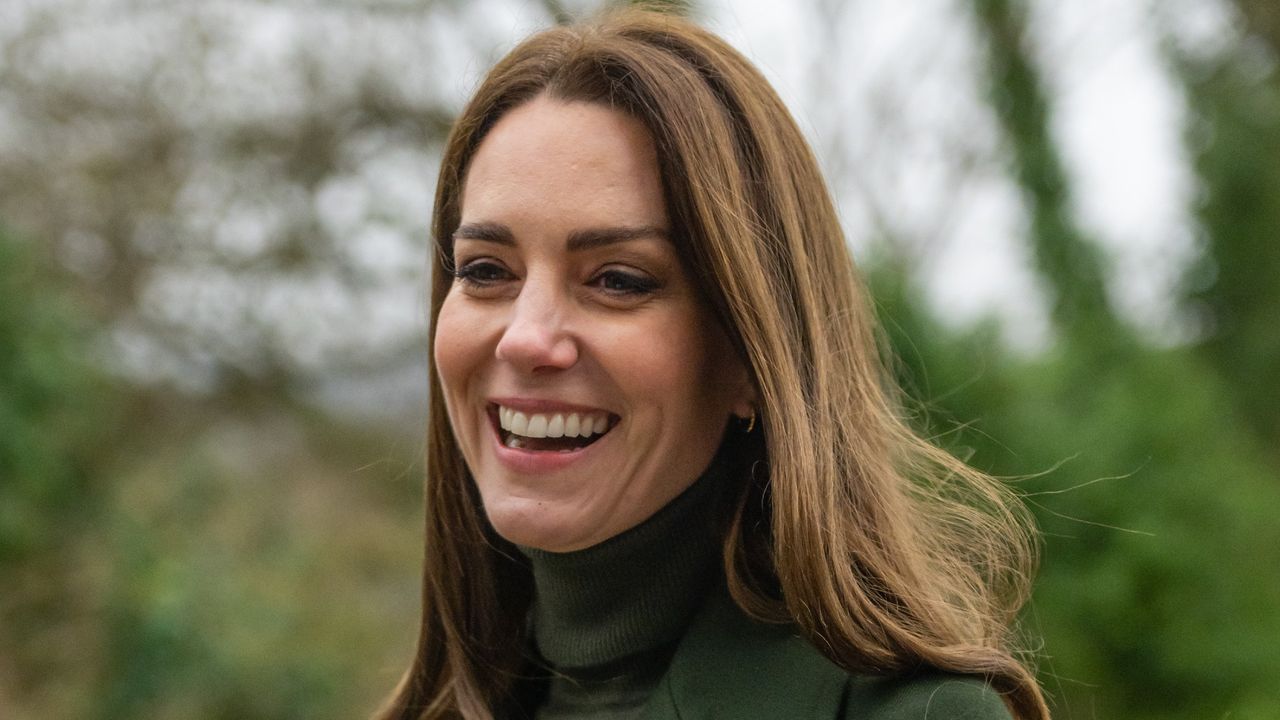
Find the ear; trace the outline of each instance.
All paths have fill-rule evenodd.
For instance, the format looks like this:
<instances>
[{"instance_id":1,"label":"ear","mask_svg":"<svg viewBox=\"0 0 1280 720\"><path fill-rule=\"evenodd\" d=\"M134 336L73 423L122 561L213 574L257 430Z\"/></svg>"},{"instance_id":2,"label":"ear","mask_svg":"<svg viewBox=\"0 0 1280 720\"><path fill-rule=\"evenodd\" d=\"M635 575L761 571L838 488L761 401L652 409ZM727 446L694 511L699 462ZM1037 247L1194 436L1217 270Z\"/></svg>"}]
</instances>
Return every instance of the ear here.
<instances>
[{"instance_id":1,"label":"ear","mask_svg":"<svg viewBox=\"0 0 1280 720\"><path fill-rule=\"evenodd\" d=\"M714 385L719 399L734 417L745 420L756 414L757 394L752 374L749 370L746 360L740 357L733 347L726 333L717 324L711 350L715 360L706 364L710 374L706 380Z\"/></svg>"},{"instance_id":2,"label":"ear","mask_svg":"<svg viewBox=\"0 0 1280 720\"><path fill-rule=\"evenodd\" d=\"M731 403L731 413L738 418L745 420L757 414L757 392L749 372L741 360L734 362L731 372L732 378L729 384Z\"/></svg>"}]
</instances>

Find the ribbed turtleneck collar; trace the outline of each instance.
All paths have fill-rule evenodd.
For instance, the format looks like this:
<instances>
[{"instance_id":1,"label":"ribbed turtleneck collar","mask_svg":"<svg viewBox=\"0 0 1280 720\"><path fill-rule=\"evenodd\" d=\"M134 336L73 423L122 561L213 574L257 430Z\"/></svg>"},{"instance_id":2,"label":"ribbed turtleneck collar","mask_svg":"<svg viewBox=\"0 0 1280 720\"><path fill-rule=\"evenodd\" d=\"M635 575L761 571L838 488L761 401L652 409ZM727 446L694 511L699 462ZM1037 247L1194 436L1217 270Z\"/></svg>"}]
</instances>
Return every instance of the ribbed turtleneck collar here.
<instances>
[{"instance_id":1,"label":"ribbed turtleneck collar","mask_svg":"<svg viewBox=\"0 0 1280 720\"><path fill-rule=\"evenodd\" d=\"M713 525L713 509L723 476L716 461L708 472L678 497L641 524L593 547L568 553L556 553L530 548L520 548L530 559L536 589L531 621L537 649L550 665L563 672L601 668L672 645L680 637L718 574L719 548Z\"/></svg>"}]
</instances>

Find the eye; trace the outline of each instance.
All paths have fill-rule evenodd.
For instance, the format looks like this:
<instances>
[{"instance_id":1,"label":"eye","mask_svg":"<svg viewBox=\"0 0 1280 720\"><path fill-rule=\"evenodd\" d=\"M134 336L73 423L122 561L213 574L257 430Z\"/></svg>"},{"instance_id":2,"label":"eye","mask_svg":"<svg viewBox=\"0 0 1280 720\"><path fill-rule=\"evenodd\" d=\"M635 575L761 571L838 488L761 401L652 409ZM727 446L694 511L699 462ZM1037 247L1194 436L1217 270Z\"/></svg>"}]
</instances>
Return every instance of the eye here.
<instances>
[{"instance_id":1,"label":"eye","mask_svg":"<svg viewBox=\"0 0 1280 720\"><path fill-rule=\"evenodd\" d=\"M645 274L633 271L626 271L618 269L609 269L601 272L592 280L592 284L610 294L621 296L638 296L650 294L660 288L660 283L655 279Z\"/></svg>"},{"instance_id":2,"label":"eye","mask_svg":"<svg viewBox=\"0 0 1280 720\"><path fill-rule=\"evenodd\" d=\"M504 282L515 278L514 274L499 262L488 258L480 258L462 263L453 273L456 280L474 290L481 290L494 288Z\"/></svg>"}]
</instances>

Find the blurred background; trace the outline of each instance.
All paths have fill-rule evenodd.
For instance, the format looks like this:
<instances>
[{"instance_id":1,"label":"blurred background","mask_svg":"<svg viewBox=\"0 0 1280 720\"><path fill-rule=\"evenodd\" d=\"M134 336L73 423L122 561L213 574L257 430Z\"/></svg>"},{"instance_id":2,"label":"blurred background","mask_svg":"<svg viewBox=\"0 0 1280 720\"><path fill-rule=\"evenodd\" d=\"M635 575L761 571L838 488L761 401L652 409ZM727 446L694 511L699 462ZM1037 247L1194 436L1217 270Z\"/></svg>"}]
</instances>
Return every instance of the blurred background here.
<instances>
[{"instance_id":1,"label":"blurred background","mask_svg":"<svg viewBox=\"0 0 1280 720\"><path fill-rule=\"evenodd\" d=\"M528 31L599 9L603 2L542 0L0 0L0 718L348 718L368 716L410 660L417 620L425 386L427 228L439 147L452 119L486 67ZM1024 629L1057 718L1280 718L1280 47L1280 7L1269 0L964 0L700 1L672 6L700 19L759 63L793 110L823 161L855 252L870 279L922 429L980 468L1010 479L1033 507L1044 532L1045 561Z\"/></svg>"}]
</instances>

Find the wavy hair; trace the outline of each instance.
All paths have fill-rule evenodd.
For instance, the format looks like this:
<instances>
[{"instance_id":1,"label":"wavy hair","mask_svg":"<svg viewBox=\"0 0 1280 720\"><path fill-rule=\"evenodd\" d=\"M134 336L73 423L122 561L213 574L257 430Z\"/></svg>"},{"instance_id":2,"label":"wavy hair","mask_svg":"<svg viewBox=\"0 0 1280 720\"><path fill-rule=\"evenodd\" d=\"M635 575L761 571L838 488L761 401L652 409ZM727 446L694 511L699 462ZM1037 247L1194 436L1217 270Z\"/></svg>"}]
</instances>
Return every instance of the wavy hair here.
<instances>
[{"instance_id":1,"label":"wavy hair","mask_svg":"<svg viewBox=\"0 0 1280 720\"><path fill-rule=\"evenodd\" d=\"M760 620L792 622L820 652L851 673L906 674L925 667L985 677L1019 717L1038 720L1049 715L1035 678L1013 649L1016 614L1027 598L1038 550L1028 513L1002 483L969 467L912 431L887 366L869 300L854 265L819 166L792 117L763 76L723 40L679 17L630 9L591 22L541 31L510 51L485 78L448 137L439 177L432 228L436 247L430 306L433 321L453 279L448 271L467 168L484 136L507 111L538 96L603 104L642 120L654 138L676 247L752 375L761 421L755 431L732 440L740 482L722 520L724 568L732 598L744 611ZM526 561L490 529L448 419L438 378L433 367L427 451L426 527L422 614L416 657L379 717L389 720L453 717L488 718L511 713L517 681L528 669L523 634L533 585Z\"/></svg>"}]
</instances>

